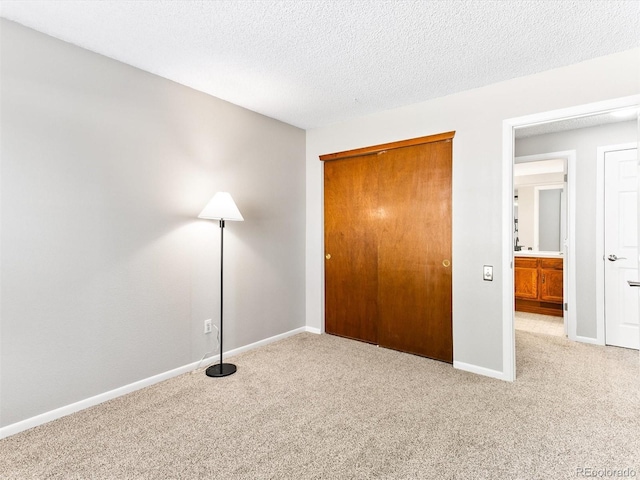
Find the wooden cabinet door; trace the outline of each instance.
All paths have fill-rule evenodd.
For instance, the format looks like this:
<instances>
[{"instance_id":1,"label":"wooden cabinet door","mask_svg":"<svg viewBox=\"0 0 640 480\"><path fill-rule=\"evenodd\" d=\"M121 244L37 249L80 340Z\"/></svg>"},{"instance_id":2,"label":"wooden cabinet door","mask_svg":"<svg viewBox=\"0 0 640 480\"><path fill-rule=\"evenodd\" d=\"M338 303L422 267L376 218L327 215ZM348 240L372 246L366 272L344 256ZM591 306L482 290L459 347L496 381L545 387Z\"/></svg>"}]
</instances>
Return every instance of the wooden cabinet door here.
<instances>
[{"instance_id":1,"label":"wooden cabinet door","mask_svg":"<svg viewBox=\"0 0 640 480\"><path fill-rule=\"evenodd\" d=\"M325 197L324 202L325 226L325 332L377 344L378 316L377 302L378 286L378 227L377 223L378 209L378 164L367 157L358 157L338 161L326 162L324 166Z\"/></svg>"},{"instance_id":2,"label":"wooden cabinet door","mask_svg":"<svg viewBox=\"0 0 640 480\"><path fill-rule=\"evenodd\" d=\"M563 258L540 258L540 290L539 297L540 301L552 303L563 303Z\"/></svg>"},{"instance_id":3,"label":"wooden cabinet door","mask_svg":"<svg viewBox=\"0 0 640 480\"><path fill-rule=\"evenodd\" d=\"M514 271L515 297L518 299L537 300L539 295L538 288L538 263L536 258L522 258L516 257Z\"/></svg>"},{"instance_id":4,"label":"wooden cabinet door","mask_svg":"<svg viewBox=\"0 0 640 480\"><path fill-rule=\"evenodd\" d=\"M452 145L451 140L391 150L378 155L380 179L379 202L384 216L379 227L379 295L379 342L381 346L421 355L448 362L453 360L452 336L451 211L451 177Z\"/></svg>"},{"instance_id":5,"label":"wooden cabinet door","mask_svg":"<svg viewBox=\"0 0 640 480\"><path fill-rule=\"evenodd\" d=\"M563 274L562 270L541 269L540 288L540 300L545 302L556 303L563 303Z\"/></svg>"}]
</instances>

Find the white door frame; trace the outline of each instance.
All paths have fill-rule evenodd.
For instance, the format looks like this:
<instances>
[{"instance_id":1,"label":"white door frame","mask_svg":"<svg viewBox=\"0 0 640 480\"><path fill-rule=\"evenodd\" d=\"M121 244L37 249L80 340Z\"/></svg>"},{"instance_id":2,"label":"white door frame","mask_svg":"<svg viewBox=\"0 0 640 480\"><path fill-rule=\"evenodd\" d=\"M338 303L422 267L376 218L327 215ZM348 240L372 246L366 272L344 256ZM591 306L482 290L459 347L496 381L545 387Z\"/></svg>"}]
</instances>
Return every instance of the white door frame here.
<instances>
[{"instance_id":1,"label":"white door frame","mask_svg":"<svg viewBox=\"0 0 640 480\"><path fill-rule=\"evenodd\" d=\"M513 258L513 163L515 142L514 129L522 127L608 112L614 110L640 106L640 94L626 97L607 100L599 102L503 120L502 189L502 288L503 308L502 312L503 360L503 373L502 378L509 381L515 380L515 332L514 323Z\"/></svg>"},{"instance_id":2,"label":"white door frame","mask_svg":"<svg viewBox=\"0 0 640 480\"><path fill-rule=\"evenodd\" d=\"M563 238L561 247L564 257L564 269L563 276L566 276L568 288L564 295L564 301L567 305L567 309L563 311L565 329L569 339L576 340L576 320L577 316L576 293L575 229L576 209L575 193L576 189L576 151L572 150L553 152L516 157L527 162L557 159L564 159L566 165L567 185L566 190L567 206L566 219L567 237L568 243L565 244ZM539 244L537 218L534 218L534 244ZM553 185L547 185L535 188L541 189L562 187L564 182ZM538 201L535 195L534 202Z\"/></svg>"},{"instance_id":3,"label":"white door frame","mask_svg":"<svg viewBox=\"0 0 640 480\"><path fill-rule=\"evenodd\" d=\"M638 147L638 142L631 142L622 144L603 146L597 148L596 179L596 281L596 343L600 345L605 345L605 319L604 264L605 249L604 240L604 191L605 187L604 170L605 153L613 151L633 149Z\"/></svg>"}]
</instances>

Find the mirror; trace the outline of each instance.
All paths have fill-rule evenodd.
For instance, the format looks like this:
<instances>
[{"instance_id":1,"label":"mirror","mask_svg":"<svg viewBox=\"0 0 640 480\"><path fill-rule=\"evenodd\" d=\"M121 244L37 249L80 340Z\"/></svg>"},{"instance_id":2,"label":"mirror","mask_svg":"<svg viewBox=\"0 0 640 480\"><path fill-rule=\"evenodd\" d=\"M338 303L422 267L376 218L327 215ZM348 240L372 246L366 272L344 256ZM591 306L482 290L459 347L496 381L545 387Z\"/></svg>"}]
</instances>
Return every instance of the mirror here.
<instances>
[{"instance_id":1,"label":"mirror","mask_svg":"<svg viewBox=\"0 0 640 480\"><path fill-rule=\"evenodd\" d=\"M564 233L564 219L565 193L564 182L565 160L559 159L525 162L518 163L517 158L514 167L514 251L555 252L562 252L562 240Z\"/></svg>"}]
</instances>

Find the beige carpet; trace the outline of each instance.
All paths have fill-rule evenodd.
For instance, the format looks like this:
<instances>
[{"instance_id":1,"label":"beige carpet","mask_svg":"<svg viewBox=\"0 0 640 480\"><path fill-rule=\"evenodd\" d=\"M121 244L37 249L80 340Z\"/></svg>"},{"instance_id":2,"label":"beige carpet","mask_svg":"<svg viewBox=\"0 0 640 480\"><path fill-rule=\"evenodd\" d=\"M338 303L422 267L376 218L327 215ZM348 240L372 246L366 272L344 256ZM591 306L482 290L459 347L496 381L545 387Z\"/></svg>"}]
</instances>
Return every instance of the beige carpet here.
<instances>
[{"instance_id":1,"label":"beige carpet","mask_svg":"<svg viewBox=\"0 0 640 480\"><path fill-rule=\"evenodd\" d=\"M560 479L579 478L579 469L633 469L640 477L640 396L638 351L571 343L563 338L517 332L518 380L512 384L455 370L450 365L326 335L303 334L233 357L239 373L223 379L210 379L202 373L184 375L0 441L0 477L4 479L166 479Z\"/></svg>"},{"instance_id":2,"label":"beige carpet","mask_svg":"<svg viewBox=\"0 0 640 480\"><path fill-rule=\"evenodd\" d=\"M564 319L560 317L523 312L518 312L514 312L515 328L519 330L550 335L565 337L564 328Z\"/></svg>"}]
</instances>

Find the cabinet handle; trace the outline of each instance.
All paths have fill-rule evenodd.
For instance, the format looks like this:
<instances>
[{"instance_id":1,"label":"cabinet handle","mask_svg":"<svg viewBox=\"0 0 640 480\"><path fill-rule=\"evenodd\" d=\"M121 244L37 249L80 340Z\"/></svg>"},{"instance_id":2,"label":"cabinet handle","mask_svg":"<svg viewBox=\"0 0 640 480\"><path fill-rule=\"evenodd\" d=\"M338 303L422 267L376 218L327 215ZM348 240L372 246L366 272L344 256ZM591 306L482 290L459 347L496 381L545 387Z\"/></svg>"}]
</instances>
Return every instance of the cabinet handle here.
<instances>
[{"instance_id":1,"label":"cabinet handle","mask_svg":"<svg viewBox=\"0 0 640 480\"><path fill-rule=\"evenodd\" d=\"M542 276L542 282L544 285L545 281L546 278L544 273Z\"/></svg>"}]
</instances>

